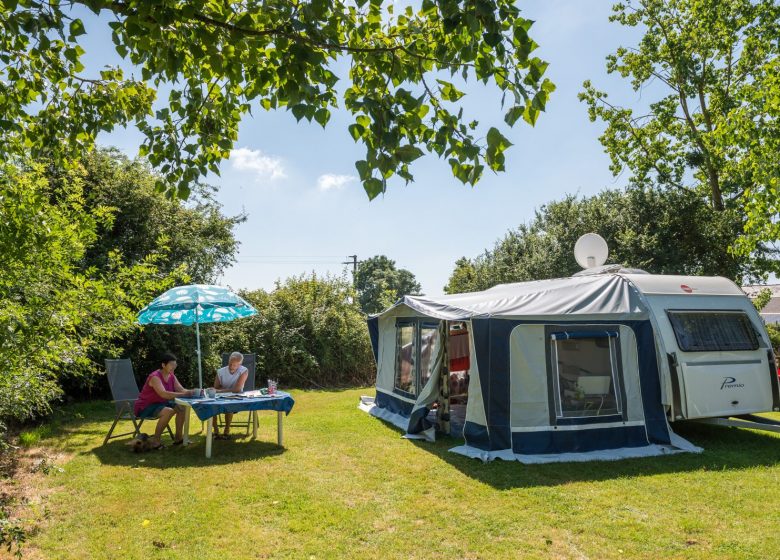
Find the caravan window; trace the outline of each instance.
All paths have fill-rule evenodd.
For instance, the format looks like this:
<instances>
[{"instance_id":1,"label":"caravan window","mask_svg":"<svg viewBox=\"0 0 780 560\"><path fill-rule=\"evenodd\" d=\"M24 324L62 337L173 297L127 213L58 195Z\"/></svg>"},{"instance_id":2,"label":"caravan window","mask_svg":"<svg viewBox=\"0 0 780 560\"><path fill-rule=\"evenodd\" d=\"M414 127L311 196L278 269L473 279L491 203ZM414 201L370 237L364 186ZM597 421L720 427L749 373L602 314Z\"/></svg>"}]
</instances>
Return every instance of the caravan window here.
<instances>
[{"instance_id":1,"label":"caravan window","mask_svg":"<svg viewBox=\"0 0 780 560\"><path fill-rule=\"evenodd\" d=\"M416 338L415 333L416 325L412 323L410 324L401 324L397 325L396 357L395 388L399 390L412 394L416 394L415 364L416 354L415 342Z\"/></svg>"},{"instance_id":2,"label":"caravan window","mask_svg":"<svg viewBox=\"0 0 780 560\"><path fill-rule=\"evenodd\" d=\"M556 411L557 418L590 417L622 414L622 409L619 394L619 364L616 346L618 342L618 333L614 331L570 331L553 333L550 338Z\"/></svg>"},{"instance_id":3,"label":"caravan window","mask_svg":"<svg viewBox=\"0 0 780 560\"><path fill-rule=\"evenodd\" d=\"M423 324L421 327L421 342L420 371L420 388L424 388L432 374L435 363L436 357L440 347L440 340L439 329L437 325L429 325Z\"/></svg>"},{"instance_id":4,"label":"caravan window","mask_svg":"<svg viewBox=\"0 0 780 560\"><path fill-rule=\"evenodd\" d=\"M672 325L678 345L682 351L689 352L705 351L754 350L759 349L759 342L754 329L747 315L743 312L727 312L723 311L713 312L668 311L668 316Z\"/></svg>"}]
</instances>

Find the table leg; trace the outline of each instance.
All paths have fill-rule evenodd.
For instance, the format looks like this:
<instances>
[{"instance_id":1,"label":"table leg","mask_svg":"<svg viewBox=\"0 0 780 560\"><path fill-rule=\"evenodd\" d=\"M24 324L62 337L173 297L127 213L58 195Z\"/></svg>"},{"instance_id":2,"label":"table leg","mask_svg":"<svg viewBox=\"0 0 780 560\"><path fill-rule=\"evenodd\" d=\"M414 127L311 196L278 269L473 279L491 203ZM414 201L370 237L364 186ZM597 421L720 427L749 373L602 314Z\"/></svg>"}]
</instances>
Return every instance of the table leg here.
<instances>
[{"instance_id":1,"label":"table leg","mask_svg":"<svg viewBox=\"0 0 780 560\"><path fill-rule=\"evenodd\" d=\"M183 429L183 444L188 445L191 443L189 437L189 432L190 416L192 411L191 407L185 407L185 415Z\"/></svg>"},{"instance_id":2,"label":"table leg","mask_svg":"<svg viewBox=\"0 0 780 560\"><path fill-rule=\"evenodd\" d=\"M283 412L279 411L277 413L277 439L279 447L283 447Z\"/></svg>"},{"instance_id":3,"label":"table leg","mask_svg":"<svg viewBox=\"0 0 780 560\"><path fill-rule=\"evenodd\" d=\"M252 418L253 432L253 439L255 440L257 439L258 431L258 422L257 411L252 411L251 414Z\"/></svg>"},{"instance_id":4,"label":"table leg","mask_svg":"<svg viewBox=\"0 0 780 560\"><path fill-rule=\"evenodd\" d=\"M206 458L211 458L213 429L211 419L206 421L206 453L205 451Z\"/></svg>"}]
</instances>

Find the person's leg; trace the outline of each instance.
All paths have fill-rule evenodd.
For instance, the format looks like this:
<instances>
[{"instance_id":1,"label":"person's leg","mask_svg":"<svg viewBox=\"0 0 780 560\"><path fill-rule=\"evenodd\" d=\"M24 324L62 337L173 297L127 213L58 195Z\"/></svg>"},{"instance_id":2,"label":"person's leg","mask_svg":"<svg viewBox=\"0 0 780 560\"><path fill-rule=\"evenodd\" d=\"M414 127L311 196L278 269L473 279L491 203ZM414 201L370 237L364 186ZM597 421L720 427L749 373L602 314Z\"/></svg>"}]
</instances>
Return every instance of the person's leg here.
<instances>
[{"instance_id":1,"label":"person's leg","mask_svg":"<svg viewBox=\"0 0 780 560\"><path fill-rule=\"evenodd\" d=\"M213 433L214 437L216 437L219 435L218 426L218 416L214 415L216 416L212 417Z\"/></svg>"},{"instance_id":2,"label":"person's leg","mask_svg":"<svg viewBox=\"0 0 780 560\"><path fill-rule=\"evenodd\" d=\"M157 424L154 435L152 436L157 443L160 443L162 434L169 422L175 413L173 409L169 407L165 407L160 410Z\"/></svg>"},{"instance_id":3,"label":"person's leg","mask_svg":"<svg viewBox=\"0 0 780 560\"><path fill-rule=\"evenodd\" d=\"M233 417L233 413L225 413L225 423L224 434L227 436L229 433L232 420Z\"/></svg>"},{"instance_id":4,"label":"person's leg","mask_svg":"<svg viewBox=\"0 0 780 560\"><path fill-rule=\"evenodd\" d=\"M189 413L189 408L181 405L176 405L174 411L176 415L175 441L182 441L183 437L183 427L185 419L185 414Z\"/></svg>"}]
</instances>

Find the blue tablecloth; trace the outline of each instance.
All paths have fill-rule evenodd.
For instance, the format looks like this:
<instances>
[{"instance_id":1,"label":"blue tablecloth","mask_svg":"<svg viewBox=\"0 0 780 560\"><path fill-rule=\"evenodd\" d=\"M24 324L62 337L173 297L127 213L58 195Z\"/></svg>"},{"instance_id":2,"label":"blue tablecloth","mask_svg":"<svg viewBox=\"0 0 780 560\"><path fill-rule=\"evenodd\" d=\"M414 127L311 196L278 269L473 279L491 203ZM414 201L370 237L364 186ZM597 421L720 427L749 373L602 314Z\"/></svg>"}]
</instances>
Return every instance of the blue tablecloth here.
<instances>
[{"instance_id":1,"label":"blue tablecloth","mask_svg":"<svg viewBox=\"0 0 780 560\"><path fill-rule=\"evenodd\" d=\"M204 421L219 414L234 413L245 411L266 410L280 411L289 414L294 405L294 401L290 394L278 390L274 396L254 397L245 397L240 399L226 398L205 399L201 398L180 398L180 400L185 401L191 406L200 420Z\"/></svg>"}]
</instances>

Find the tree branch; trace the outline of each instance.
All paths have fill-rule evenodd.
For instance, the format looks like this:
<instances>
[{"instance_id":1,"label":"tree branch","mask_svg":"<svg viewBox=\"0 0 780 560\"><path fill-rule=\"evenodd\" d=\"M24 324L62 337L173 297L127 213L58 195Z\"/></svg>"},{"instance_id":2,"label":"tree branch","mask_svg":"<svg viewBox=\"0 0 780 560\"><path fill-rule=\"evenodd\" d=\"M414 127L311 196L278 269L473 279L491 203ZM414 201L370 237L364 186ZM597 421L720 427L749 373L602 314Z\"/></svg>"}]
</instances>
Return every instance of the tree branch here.
<instances>
[{"instance_id":1,"label":"tree branch","mask_svg":"<svg viewBox=\"0 0 780 560\"><path fill-rule=\"evenodd\" d=\"M664 172L658 167L657 158L654 158L645 144L643 140L639 135L636 130L633 123L633 119L625 119L629 131L637 144L651 163L653 168L659 176L664 177L668 176L668 173ZM621 111L623 109L611 104L602 98L598 100L598 101L616 111ZM668 183L677 188L683 189L688 188L678 182L674 181L668 181Z\"/></svg>"},{"instance_id":2,"label":"tree branch","mask_svg":"<svg viewBox=\"0 0 780 560\"><path fill-rule=\"evenodd\" d=\"M671 87L677 91L683 112L694 142L701 151L704 157L705 171L711 191L711 197L713 208L719 211L724 209L723 199L719 183L719 178L712 161L711 155L701 138L700 132L692 118L689 109L683 81L684 73L679 63L680 59L674 47L674 43L669 36L668 31L661 21L657 18L654 12L646 8L647 15L657 26L663 35L672 57L671 63L675 69L675 79L676 87Z\"/></svg>"},{"instance_id":3,"label":"tree branch","mask_svg":"<svg viewBox=\"0 0 780 560\"><path fill-rule=\"evenodd\" d=\"M278 27L260 30L241 26L227 22L218 20L200 13L195 13L190 17L196 21L234 33L255 37L282 37L300 43L327 50L333 50L345 52L367 53L382 52L391 52L403 49L403 45L398 44L385 47L355 47L338 43L331 43L319 41L301 34L288 31L283 27ZM129 6L122 2L114 2L110 6L111 10L126 16ZM179 11L182 20L186 22L186 16Z\"/></svg>"}]
</instances>

